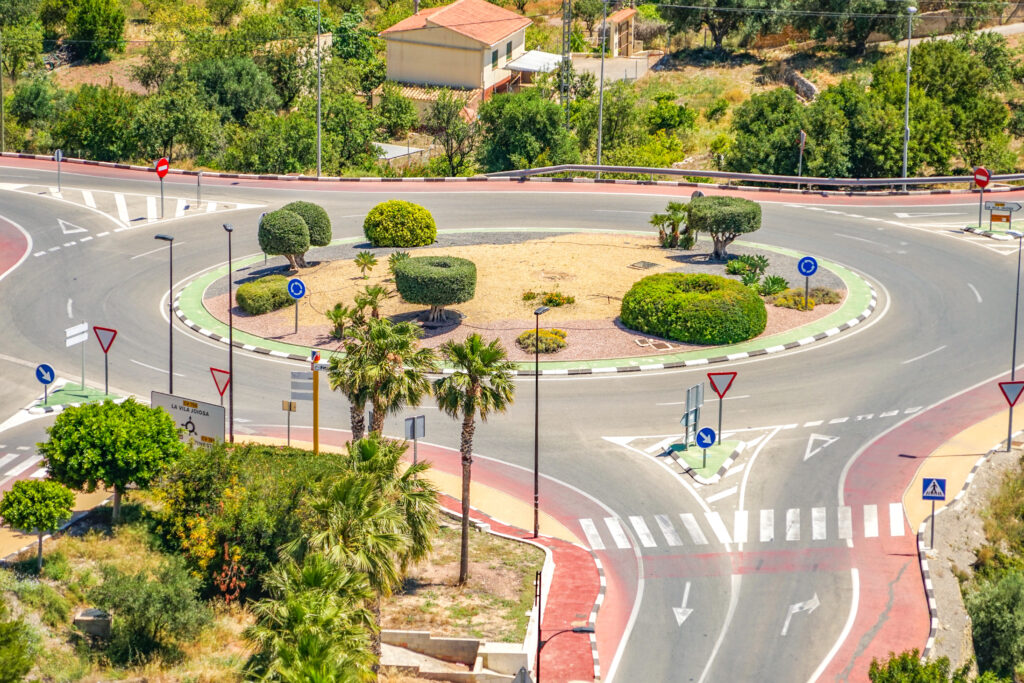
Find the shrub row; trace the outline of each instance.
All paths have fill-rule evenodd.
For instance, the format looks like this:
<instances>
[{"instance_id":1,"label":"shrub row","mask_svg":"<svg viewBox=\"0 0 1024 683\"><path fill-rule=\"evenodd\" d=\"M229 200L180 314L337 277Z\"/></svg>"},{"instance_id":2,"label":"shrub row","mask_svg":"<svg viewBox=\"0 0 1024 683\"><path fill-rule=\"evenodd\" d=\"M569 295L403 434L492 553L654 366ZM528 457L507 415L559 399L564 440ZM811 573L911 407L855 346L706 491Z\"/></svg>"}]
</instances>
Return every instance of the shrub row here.
<instances>
[{"instance_id":1,"label":"shrub row","mask_svg":"<svg viewBox=\"0 0 1024 683\"><path fill-rule=\"evenodd\" d=\"M242 310L251 315L257 315L269 312L292 305L294 301L288 293L287 288L288 278L282 275L269 275L240 285L236 292L236 301Z\"/></svg>"}]
</instances>

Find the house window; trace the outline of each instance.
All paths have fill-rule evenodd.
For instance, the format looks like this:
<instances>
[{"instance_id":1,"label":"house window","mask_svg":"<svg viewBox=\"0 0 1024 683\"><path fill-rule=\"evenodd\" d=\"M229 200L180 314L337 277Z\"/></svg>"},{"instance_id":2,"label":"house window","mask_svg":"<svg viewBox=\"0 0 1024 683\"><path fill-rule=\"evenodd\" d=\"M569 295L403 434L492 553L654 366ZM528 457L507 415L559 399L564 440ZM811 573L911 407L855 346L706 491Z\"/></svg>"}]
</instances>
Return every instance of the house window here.
<instances>
[{"instance_id":1,"label":"house window","mask_svg":"<svg viewBox=\"0 0 1024 683\"><path fill-rule=\"evenodd\" d=\"M496 69L498 66L499 50L493 50L491 57L491 65L493 69Z\"/></svg>"},{"instance_id":2,"label":"house window","mask_svg":"<svg viewBox=\"0 0 1024 683\"><path fill-rule=\"evenodd\" d=\"M511 59L512 51L512 43L510 40L506 45L506 60L510 60Z\"/></svg>"}]
</instances>

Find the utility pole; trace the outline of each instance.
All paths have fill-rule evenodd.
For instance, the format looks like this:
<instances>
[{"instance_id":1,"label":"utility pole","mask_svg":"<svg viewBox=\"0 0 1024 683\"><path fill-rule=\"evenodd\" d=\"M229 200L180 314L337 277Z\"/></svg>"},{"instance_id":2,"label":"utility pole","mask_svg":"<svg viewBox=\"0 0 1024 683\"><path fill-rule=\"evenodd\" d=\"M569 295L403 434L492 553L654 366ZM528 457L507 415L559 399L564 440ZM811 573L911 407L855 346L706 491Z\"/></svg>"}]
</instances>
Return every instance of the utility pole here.
<instances>
[{"instance_id":1,"label":"utility pole","mask_svg":"<svg viewBox=\"0 0 1024 683\"><path fill-rule=\"evenodd\" d=\"M596 154L596 162L599 167L602 163L603 113L603 97L605 54L606 49L607 29L606 21L607 17L607 0L602 5L603 12L602 17L602 24L600 77L599 90L598 131ZM598 171L597 178L600 179L600 171Z\"/></svg>"},{"instance_id":2,"label":"utility pole","mask_svg":"<svg viewBox=\"0 0 1024 683\"><path fill-rule=\"evenodd\" d=\"M902 177L906 180L908 173L908 151L910 132L909 123L910 97L911 58L912 21L913 17L917 10L916 7L910 6L907 8L908 18L907 50L906 71L905 112L903 149L902 164ZM904 181L903 190L907 192L907 185Z\"/></svg>"},{"instance_id":3,"label":"utility pole","mask_svg":"<svg viewBox=\"0 0 1024 683\"><path fill-rule=\"evenodd\" d=\"M0 28L0 153L6 152L5 145L5 125L4 102L3 77L3 41L2 28Z\"/></svg>"},{"instance_id":4,"label":"utility pole","mask_svg":"<svg viewBox=\"0 0 1024 683\"><path fill-rule=\"evenodd\" d=\"M562 60L560 74L560 86L561 102L565 116L565 126L568 131L570 127L571 84L571 71L572 67L571 56L572 12L571 0L563 0L562 23Z\"/></svg>"},{"instance_id":5,"label":"utility pole","mask_svg":"<svg viewBox=\"0 0 1024 683\"><path fill-rule=\"evenodd\" d=\"M317 28L316 45L317 67L317 168L316 173L318 179L321 175L321 91L322 87L320 43L321 29L321 0L315 0L317 7Z\"/></svg>"}]
</instances>

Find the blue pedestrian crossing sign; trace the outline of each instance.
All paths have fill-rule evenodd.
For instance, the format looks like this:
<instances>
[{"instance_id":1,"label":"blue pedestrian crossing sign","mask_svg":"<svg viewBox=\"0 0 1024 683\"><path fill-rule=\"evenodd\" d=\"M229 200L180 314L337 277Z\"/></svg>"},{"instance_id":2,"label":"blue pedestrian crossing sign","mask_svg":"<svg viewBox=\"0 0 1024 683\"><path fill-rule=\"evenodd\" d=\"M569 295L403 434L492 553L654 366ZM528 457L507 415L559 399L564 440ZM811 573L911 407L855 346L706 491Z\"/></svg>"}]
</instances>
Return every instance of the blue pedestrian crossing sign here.
<instances>
[{"instance_id":1,"label":"blue pedestrian crossing sign","mask_svg":"<svg viewBox=\"0 0 1024 683\"><path fill-rule=\"evenodd\" d=\"M709 427L704 427L697 432L695 439L696 445L700 448L705 449L714 445L716 438L715 430Z\"/></svg>"},{"instance_id":2,"label":"blue pedestrian crossing sign","mask_svg":"<svg viewBox=\"0 0 1024 683\"><path fill-rule=\"evenodd\" d=\"M935 500L944 501L946 498L946 479L942 478L924 478L922 483L923 487L922 500Z\"/></svg>"},{"instance_id":3,"label":"blue pedestrian crossing sign","mask_svg":"<svg viewBox=\"0 0 1024 683\"><path fill-rule=\"evenodd\" d=\"M47 364L39 364L35 370L35 374L38 381L45 386L55 382L55 372L53 368Z\"/></svg>"},{"instance_id":4,"label":"blue pedestrian crossing sign","mask_svg":"<svg viewBox=\"0 0 1024 683\"><path fill-rule=\"evenodd\" d=\"M302 280L295 278L291 278L287 284L287 291L292 298L297 300L303 298L306 292L306 288Z\"/></svg>"}]
</instances>

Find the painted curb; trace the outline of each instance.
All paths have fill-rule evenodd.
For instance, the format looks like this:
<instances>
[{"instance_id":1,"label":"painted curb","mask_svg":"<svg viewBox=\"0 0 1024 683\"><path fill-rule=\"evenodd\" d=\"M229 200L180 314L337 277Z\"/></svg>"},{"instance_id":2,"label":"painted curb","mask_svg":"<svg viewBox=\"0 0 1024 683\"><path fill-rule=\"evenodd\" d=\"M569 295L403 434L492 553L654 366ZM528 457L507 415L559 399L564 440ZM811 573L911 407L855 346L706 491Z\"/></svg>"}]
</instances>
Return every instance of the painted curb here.
<instances>
[{"instance_id":1,"label":"painted curb","mask_svg":"<svg viewBox=\"0 0 1024 683\"><path fill-rule=\"evenodd\" d=\"M60 413L64 410L70 407L79 407L90 404L96 401L86 401L84 402L75 402L66 404L62 404L54 406L45 406L35 405L29 408L27 412L34 415L55 414ZM129 397L123 397L112 400L116 404L122 404Z\"/></svg>"},{"instance_id":2,"label":"painted curb","mask_svg":"<svg viewBox=\"0 0 1024 683\"><path fill-rule=\"evenodd\" d=\"M867 307L856 317L838 326L812 336L784 344L761 348L755 350L711 357L652 364L594 368L586 367L540 370L540 376L568 376L602 374L668 370L728 362L786 351L834 336L859 324L868 318L877 307L877 293L871 282L852 272L867 285L871 296ZM180 306L181 292L193 285L191 281L181 287L175 298L173 309L175 316L188 328L210 339L227 344L228 338L204 328L189 319ZM243 350L279 358L308 362L309 356L268 349L235 341L234 346ZM517 369L512 373L516 376L535 377L534 370ZM446 367L439 374L444 375L453 374L456 370Z\"/></svg>"},{"instance_id":3,"label":"painted curb","mask_svg":"<svg viewBox=\"0 0 1024 683\"><path fill-rule=\"evenodd\" d=\"M725 475L730 467L731 467L746 448L746 443L742 441L739 445L722 464L715 474L708 478L696 474L696 470L685 463L671 447L653 457L663 457L667 455L672 458L681 469L681 474L689 475L696 482L703 485L712 485L718 483Z\"/></svg>"},{"instance_id":4,"label":"painted curb","mask_svg":"<svg viewBox=\"0 0 1024 683\"><path fill-rule=\"evenodd\" d=\"M365 182L382 183L452 183L480 182L489 183L500 182L521 184L529 182L554 183L609 184L673 187L685 187L779 194L826 196L902 196L968 194L977 193L972 189L947 189L899 191L895 190L875 191L798 190L791 188L772 188L714 183L701 183L686 181L607 179L598 179L587 177L540 177L519 178L484 176L462 177L427 177L403 178L319 176L230 173L170 168L169 175L196 176L201 173L204 177L249 180L355 183ZM109 168L155 173L154 167L64 157L61 162ZM10 152L4 152L0 156L45 161L54 161L53 156ZM1022 188L1013 186L985 188L987 193L1009 192ZM692 177L700 177L699 171L694 171Z\"/></svg>"}]
</instances>

